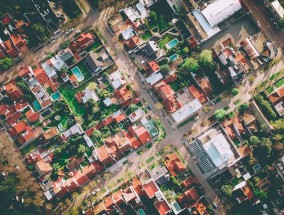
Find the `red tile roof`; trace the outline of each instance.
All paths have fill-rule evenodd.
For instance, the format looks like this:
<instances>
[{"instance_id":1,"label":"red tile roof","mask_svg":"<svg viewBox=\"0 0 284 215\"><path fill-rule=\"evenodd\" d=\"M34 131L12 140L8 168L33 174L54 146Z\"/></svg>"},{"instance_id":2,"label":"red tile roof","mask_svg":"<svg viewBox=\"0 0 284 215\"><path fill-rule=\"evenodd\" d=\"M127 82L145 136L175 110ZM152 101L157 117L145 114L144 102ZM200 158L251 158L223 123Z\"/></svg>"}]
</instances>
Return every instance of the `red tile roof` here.
<instances>
[{"instance_id":1,"label":"red tile roof","mask_svg":"<svg viewBox=\"0 0 284 215\"><path fill-rule=\"evenodd\" d=\"M22 134L17 138L18 142L22 145L31 140L35 138L35 133L31 130L29 131L28 131Z\"/></svg>"},{"instance_id":2,"label":"red tile roof","mask_svg":"<svg viewBox=\"0 0 284 215\"><path fill-rule=\"evenodd\" d=\"M173 81L177 80L177 74L172 74L168 76L164 79L164 82L168 84L168 83L175 82Z\"/></svg>"},{"instance_id":3,"label":"red tile roof","mask_svg":"<svg viewBox=\"0 0 284 215\"><path fill-rule=\"evenodd\" d=\"M182 107L182 103L180 103L174 95L169 98L163 101L163 104L165 108L168 113L173 113L175 112Z\"/></svg>"},{"instance_id":4,"label":"red tile roof","mask_svg":"<svg viewBox=\"0 0 284 215\"><path fill-rule=\"evenodd\" d=\"M278 90L270 95L269 94L268 98L273 105L275 105L279 103L280 101L284 101L284 86Z\"/></svg>"},{"instance_id":5,"label":"red tile roof","mask_svg":"<svg viewBox=\"0 0 284 215\"><path fill-rule=\"evenodd\" d=\"M161 86L159 89L158 93L159 95L162 99L163 100L165 100L169 98L175 94L174 90L172 89L170 85L166 84L166 85Z\"/></svg>"},{"instance_id":6,"label":"red tile roof","mask_svg":"<svg viewBox=\"0 0 284 215\"><path fill-rule=\"evenodd\" d=\"M155 195L155 194L158 190L158 189L156 185L153 181L152 181L148 183L143 185L143 187L146 193L149 198L153 198Z\"/></svg>"},{"instance_id":7,"label":"red tile roof","mask_svg":"<svg viewBox=\"0 0 284 215\"><path fill-rule=\"evenodd\" d=\"M5 89L10 98L14 100L20 99L23 95L22 91L16 86L16 84L15 79L13 82L12 80L9 84L5 85Z\"/></svg>"},{"instance_id":8,"label":"red tile roof","mask_svg":"<svg viewBox=\"0 0 284 215\"><path fill-rule=\"evenodd\" d=\"M158 211L160 215L165 215L171 210L169 206L165 200L161 201L158 201L154 203L154 204Z\"/></svg>"},{"instance_id":9,"label":"red tile roof","mask_svg":"<svg viewBox=\"0 0 284 215\"><path fill-rule=\"evenodd\" d=\"M24 40L20 34L11 34L10 37L13 43L19 50L24 51L26 48L27 50L27 44L25 40Z\"/></svg>"},{"instance_id":10,"label":"red tile roof","mask_svg":"<svg viewBox=\"0 0 284 215\"><path fill-rule=\"evenodd\" d=\"M131 49L135 48L135 47L141 43L141 41L139 37L137 36L133 36L127 41L126 42L127 46Z\"/></svg>"},{"instance_id":11,"label":"red tile roof","mask_svg":"<svg viewBox=\"0 0 284 215\"><path fill-rule=\"evenodd\" d=\"M139 196L141 196L145 194L144 190L142 190L143 186L142 187L142 183L140 179L136 177L135 176L132 180L132 186L135 191L138 195Z\"/></svg>"},{"instance_id":12,"label":"red tile roof","mask_svg":"<svg viewBox=\"0 0 284 215\"><path fill-rule=\"evenodd\" d=\"M23 101L20 101L16 103L15 106L15 110L18 111L19 111L25 108L29 105L27 102Z\"/></svg>"},{"instance_id":13,"label":"red tile roof","mask_svg":"<svg viewBox=\"0 0 284 215\"><path fill-rule=\"evenodd\" d=\"M8 40L5 41L4 44L7 54L11 57L17 57L19 52L14 46L12 43L12 41L8 39Z\"/></svg>"},{"instance_id":14,"label":"red tile roof","mask_svg":"<svg viewBox=\"0 0 284 215\"><path fill-rule=\"evenodd\" d=\"M12 125L16 123L19 119L20 118L24 115L20 112L14 112L13 114L8 117L6 118L8 119L6 119L9 124Z\"/></svg>"},{"instance_id":15,"label":"red tile roof","mask_svg":"<svg viewBox=\"0 0 284 215\"><path fill-rule=\"evenodd\" d=\"M135 136L128 132L126 132L124 133L126 137L129 141L131 145L134 149L136 149L142 145Z\"/></svg>"},{"instance_id":16,"label":"red tile roof","mask_svg":"<svg viewBox=\"0 0 284 215\"><path fill-rule=\"evenodd\" d=\"M5 113L8 109L8 105L6 104L1 104L0 107L0 115L4 115Z\"/></svg>"},{"instance_id":17,"label":"red tile roof","mask_svg":"<svg viewBox=\"0 0 284 215\"><path fill-rule=\"evenodd\" d=\"M167 155L165 158L165 164L167 168L173 176L177 175L175 174L179 172L185 171L186 167L185 166L181 161L179 157L178 157L176 153L174 153Z\"/></svg>"},{"instance_id":18,"label":"red tile roof","mask_svg":"<svg viewBox=\"0 0 284 215\"><path fill-rule=\"evenodd\" d=\"M145 128L144 126L140 126L139 128L135 129L135 133L138 138L142 144L144 144L150 141L151 141L151 137L149 133Z\"/></svg>"},{"instance_id":19,"label":"red tile roof","mask_svg":"<svg viewBox=\"0 0 284 215\"><path fill-rule=\"evenodd\" d=\"M79 171L74 172L73 176L74 178L74 179L79 186L83 186L85 184L89 181L89 178L79 170Z\"/></svg>"},{"instance_id":20,"label":"red tile roof","mask_svg":"<svg viewBox=\"0 0 284 215\"><path fill-rule=\"evenodd\" d=\"M126 118L126 116L123 112L119 114L114 117L115 122L118 123L122 121Z\"/></svg>"},{"instance_id":21,"label":"red tile roof","mask_svg":"<svg viewBox=\"0 0 284 215\"><path fill-rule=\"evenodd\" d=\"M16 135L26 130L27 130L27 124L23 121L22 121L18 123L13 126L12 127L12 132L15 136Z\"/></svg>"},{"instance_id":22,"label":"red tile roof","mask_svg":"<svg viewBox=\"0 0 284 215\"><path fill-rule=\"evenodd\" d=\"M100 162L101 162L105 165L109 164L112 160L107 150L105 145L100 146L102 147L96 148L96 151L98 155Z\"/></svg>"},{"instance_id":23,"label":"red tile roof","mask_svg":"<svg viewBox=\"0 0 284 215\"><path fill-rule=\"evenodd\" d=\"M192 95L200 101L201 104L202 102L202 104L208 101L207 100L207 99L205 95L202 91L198 89L193 85L192 85L188 88Z\"/></svg>"},{"instance_id":24,"label":"red tile roof","mask_svg":"<svg viewBox=\"0 0 284 215\"><path fill-rule=\"evenodd\" d=\"M212 90L209 80L205 78L203 78L199 84L200 84L200 86L204 92L207 96L211 94L212 92Z\"/></svg>"},{"instance_id":25,"label":"red tile roof","mask_svg":"<svg viewBox=\"0 0 284 215\"><path fill-rule=\"evenodd\" d=\"M12 23L12 18L9 13L7 13L1 17L1 21L3 26L8 25L6 24Z\"/></svg>"},{"instance_id":26,"label":"red tile roof","mask_svg":"<svg viewBox=\"0 0 284 215\"><path fill-rule=\"evenodd\" d=\"M145 69L148 73L149 75L160 70L160 66L155 62L157 61L150 61L147 65Z\"/></svg>"},{"instance_id":27,"label":"red tile roof","mask_svg":"<svg viewBox=\"0 0 284 215\"><path fill-rule=\"evenodd\" d=\"M131 99L132 99L133 95L126 87L126 85L124 86L118 90L114 92L114 96L118 99L119 103L123 105L125 103Z\"/></svg>"},{"instance_id":28,"label":"red tile roof","mask_svg":"<svg viewBox=\"0 0 284 215\"><path fill-rule=\"evenodd\" d=\"M30 110L25 113L27 114L25 114L27 118L30 122L34 122L38 120L40 116L39 113L35 112L31 109Z\"/></svg>"},{"instance_id":29,"label":"red tile roof","mask_svg":"<svg viewBox=\"0 0 284 215\"><path fill-rule=\"evenodd\" d=\"M30 71L29 66L24 66L26 67L22 67L19 72L19 76L21 77L25 77L26 75L30 73Z\"/></svg>"},{"instance_id":30,"label":"red tile roof","mask_svg":"<svg viewBox=\"0 0 284 215\"><path fill-rule=\"evenodd\" d=\"M111 196L107 196L109 197L105 198L104 203L104 207L108 213L109 212L110 212L114 210L115 209L115 205L113 200Z\"/></svg>"},{"instance_id":31,"label":"red tile roof","mask_svg":"<svg viewBox=\"0 0 284 215\"><path fill-rule=\"evenodd\" d=\"M198 184L198 181L196 177L194 176L189 176L189 177L182 181L182 183L183 187L188 188L189 188L196 184L197 182Z\"/></svg>"},{"instance_id":32,"label":"red tile roof","mask_svg":"<svg viewBox=\"0 0 284 215\"><path fill-rule=\"evenodd\" d=\"M34 68L34 73L35 77L38 81L38 82L42 84L48 81L49 79L49 78L44 70L41 66L38 66L35 70Z\"/></svg>"}]
</instances>

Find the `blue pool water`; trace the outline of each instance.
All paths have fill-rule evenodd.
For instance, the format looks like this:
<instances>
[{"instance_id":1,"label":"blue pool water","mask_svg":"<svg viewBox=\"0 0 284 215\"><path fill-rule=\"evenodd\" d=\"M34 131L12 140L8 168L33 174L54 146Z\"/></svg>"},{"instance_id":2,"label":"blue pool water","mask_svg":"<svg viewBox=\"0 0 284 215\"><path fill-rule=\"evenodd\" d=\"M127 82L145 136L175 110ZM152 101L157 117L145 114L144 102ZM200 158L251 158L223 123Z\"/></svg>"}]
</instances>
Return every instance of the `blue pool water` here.
<instances>
[{"instance_id":1,"label":"blue pool water","mask_svg":"<svg viewBox=\"0 0 284 215\"><path fill-rule=\"evenodd\" d=\"M139 209L138 212L139 215L146 215L146 214L143 209Z\"/></svg>"},{"instance_id":2,"label":"blue pool water","mask_svg":"<svg viewBox=\"0 0 284 215\"><path fill-rule=\"evenodd\" d=\"M36 99L34 102L33 100L33 105L36 111L40 111L42 108L40 104Z\"/></svg>"},{"instance_id":3,"label":"blue pool water","mask_svg":"<svg viewBox=\"0 0 284 215\"><path fill-rule=\"evenodd\" d=\"M170 49L176 46L179 42L177 38L174 39L168 43L166 44L166 48L169 49Z\"/></svg>"},{"instance_id":4,"label":"blue pool water","mask_svg":"<svg viewBox=\"0 0 284 215\"><path fill-rule=\"evenodd\" d=\"M52 94L51 95L51 96L54 101L60 98L61 97L59 92L57 92Z\"/></svg>"},{"instance_id":5,"label":"blue pool water","mask_svg":"<svg viewBox=\"0 0 284 215\"><path fill-rule=\"evenodd\" d=\"M171 55L168 59L170 60L168 61L173 61L177 59L178 58L178 54L175 54Z\"/></svg>"},{"instance_id":6,"label":"blue pool water","mask_svg":"<svg viewBox=\"0 0 284 215\"><path fill-rule=\"evenodd\" d=\"M83 75L78 67L78 66L75 67L71 69L72 72L76 77L79 83L80 82L84 80L84 76Z\"/></svg>"}]
</instances>

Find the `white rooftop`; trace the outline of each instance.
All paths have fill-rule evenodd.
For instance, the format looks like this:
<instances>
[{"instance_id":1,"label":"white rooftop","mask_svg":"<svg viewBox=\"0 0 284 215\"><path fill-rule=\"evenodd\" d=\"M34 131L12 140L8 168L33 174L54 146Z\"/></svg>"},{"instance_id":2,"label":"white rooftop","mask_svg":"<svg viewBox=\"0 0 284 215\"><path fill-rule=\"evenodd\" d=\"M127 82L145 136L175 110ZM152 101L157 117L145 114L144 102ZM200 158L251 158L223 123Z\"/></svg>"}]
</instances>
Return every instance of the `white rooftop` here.
<instances>
[{"instance_id":1,"label":"white rooftop","mask_svg":"<svg viewBox=\"0 0 284 215\"><path fill-rule=\"evenodd\" d=\"M230 146L230 145L222 133L218 133L218 134L211 137L207 142L203 144L203 147L213 162L215 166L221 169L227 166L227 165L230 161L235 160L234 154L231 149ZM216 129L212 129L212 131L214 130Z\"/></svg>"},{"instance_id":2,"label":"white rooftop","mask_svg":"<svg viewBox=\"0 0 284 215\"><path fill-rule=\"evenodd\" d=\"M277 13L283 20L284 17L284 10L282 6L281 5L278 0L276 0L271 3L271 4L274 9Z\"/></svg>"},{"instance_id":3,"label":"white rooftop","mask_svg":"<svg viewBox=\"0 0 284 215\"><path fill-rule=\"evenodd\" d=\"M99 98L95 92L91 90L87 87L84 91L84 96L82 97L83 103L85 103L89 100L91 100L91 99L95 101L99 101Z\"/></svg>"},{"instance_id":4,"label":"white rooftop","mask_svg":"<svg viewBox=\"0 0 284 215\"><path fill-rule=\"evenodd\" d=\"M67 67L67 66L64 61L60 58L60 54L57 54L57 55L51 58L50 60L53 65L56 69L56 70L60 71L62 68Z\"/></svg>"},{"instance_id":5,"label":"white rooftop","mask_svg":"<svg viewBox=\"0 0 284 215\"><path fill-rule=\"evenodd\" d=\"M131 7L130 7L123 9L123 10L126 15L132 22L141 17L140 16L140 15L138 11Z\"/></svg>"},{"instance_id":6,"label":"white rooftop","mask_svg":"<svg viewBox=\"0 0 284 215\"><path fill-rule=\"evenodd\" d=\"M40 65L42 66L42 67L46 73L49 78L51 78L57 75L56 71L50 66L48 62L50 60L48 60Z\"/></svg>"},{"instance_id":7,"label":"white rooftop","mask_svg":"<svg viewBox=\"0 0 284 215\"><path fill-rule=\"evenodd\" d=\"M200 109L202 108L202 105L198 99L195 99L188 103L187 103L182 107L178 110L172 114L171 115L171 116L176 123L180 123L185 120L191 116Z\"/></svg>"},{"instance_id":8,"label":"white rooftop","mask_svg":"<svg viewBox=\"0 0 284 215\"><path fill-rule=\"evenodd\" d=\"M124 40L127 40L133 36L135 36L134 29L131 27L130 27L122 32L121 33L123 37Z\"/></svg>"},{"instance_id":9,"label":"white rooftop","mask_svg":"<svg viewBox=\"0 0 284 215\"><path fill-rule=\"evenodd\" d=\"M133 123L145 115L145 112L141 109L143 108L140 108L130 114L128 117L131 122Z\"/></svg>"},{"instance_id":10,"label":"white rooftop","mask_svg":"<svg viewBox=\"0 0 284 215\"><path fill-rule=\"evenodd\" d=\"M154 84L163 79L163 75L159 72L156 72L152 74L146 79L146 82L150 84L150 85L154 85Z\"/></svg>"},{"instance_id":11,"label":"white rooftop","mask_svg":"<svg viewBox=\"0 0 284 215\"><path fill-rule=\"evenodd\" d=\"M210 26L213 27L238 11L242 8L240 1L241 0L217 0L210 4L203 10L201 12L206 19Z\"/></svg>"},{"instance_id":12,"label":"white rooftop","mask_svg":"<svg viewBox=\"0 0 284 215\"><path fill-rule=\"evenodd\" d=\"M116 71L112 73L113 74L108 75L108 79L109 79L112 85L115 90L118 89L126 83L126 81L123 76L119 70Z\"/></svg>"}]
</instances>

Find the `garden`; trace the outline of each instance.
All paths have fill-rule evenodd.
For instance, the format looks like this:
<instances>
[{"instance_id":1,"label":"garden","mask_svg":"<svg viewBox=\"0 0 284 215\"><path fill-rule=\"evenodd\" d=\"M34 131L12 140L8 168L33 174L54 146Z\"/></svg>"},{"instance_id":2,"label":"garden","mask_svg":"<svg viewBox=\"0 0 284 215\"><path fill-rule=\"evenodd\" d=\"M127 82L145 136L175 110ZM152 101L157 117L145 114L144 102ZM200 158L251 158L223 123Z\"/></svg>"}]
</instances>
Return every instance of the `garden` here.
<instances>
[{"instance_id":1,"label":"garden","mask_svg":"<svg viewBox=\"0 0 284 215\"><path fill-rule=\"evenodd\" d=\"M166 49L166 44L170 42L171 41L176 38L176 36L172 34L168 33L167 32L164 36L163 34L163 37L161 41L159 43L159 47L162 49Z\"/></svg>"},{"instance_id":2,"label":"garden","mask_svg":"<svg viewBox=\"0 0 284 215\"><path fill-rule=\"evenodd\" d=\"M172 18L173 11L167 3L163 3L163 1L158 1L160 2L157 2L153 5L150 8L150 15L148 18L148 25L151 30L158 28L159 33L160 32L164 30L170 26L169 22L170 23L173 17Z\"/></svg>"}]
</instances>

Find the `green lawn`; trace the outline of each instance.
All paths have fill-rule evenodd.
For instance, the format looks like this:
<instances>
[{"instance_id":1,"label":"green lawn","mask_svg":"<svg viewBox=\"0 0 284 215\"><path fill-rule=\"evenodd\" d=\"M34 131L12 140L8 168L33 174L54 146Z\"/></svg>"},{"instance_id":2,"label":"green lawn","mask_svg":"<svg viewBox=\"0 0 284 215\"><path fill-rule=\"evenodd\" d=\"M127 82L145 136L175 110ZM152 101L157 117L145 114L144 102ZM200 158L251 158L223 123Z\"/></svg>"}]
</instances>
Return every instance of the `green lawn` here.
<instances>
[{"instance_id":1,"label":"green lawn","mask_svg":"<svg viewBox=\"0 0 284 215\"><path fill-rule=\"evenodd\" d=\"M90 52L91 51L95 51L101 47L102 45L101 41L99 40L101 39L96 38L94 43L90 46L85 49L85 51Z\"/></svg>"},{"instance_id":2,"label":"green lawn","mask_svg":"<svg viewBox=\"0 0 284 215\"><path fill-rule=\"evenodd\" d=\"M171 34L165 34L162 39L159 43L160 48L165 49L166 48L165 45L171 41L176 38L176 36Z\"/></svg>"},{"instance_id":3,"label":"green lawn","mask_svg":"<svg viewBox=\"0 0 284 215\"><path fill-rule=\"evenodd\" d=\"M37 139L35 140L26 146L21 149L20 150L23 155L25 155L31 151L36 148L40 145L39 141Z\"/></svg>"},{"instance_id":4,"label":"green lawn","mask_svg":"<svg viewBox=\"0 0 284 215\"><path fill-rule=\"evenodd\" d=\"M85 113L85 109L84 104L79 104L75 96L76 93L81 91L84 90L89 82L85 82L85 83L77 88L74 89L70 84L64 84L59 87L59 91L61 94L66 103L67 103L73 114L80 116L84 114Z\"/></svg>"},{"instance_id":5,"label":"green lawn","mask_svg":"<svg viewBox=\"0 0 284 215\"><path fill-rule=\"evenodd\" d=\"M150 30L147 30L147 32L146 30L142 36L141 34L141 38L145 41L146 41L152 37L152 34Z\"/></svg>"},{"instance_id":6,"label":"green lawn","mask_svg":"<svg viewBox=\"0 0 284 215\"><path fill-rule=\"evenodd\" d=\"M284 78L281 78L281 79L276 82L275 82L274 86L277 88L278 88L284 85Z\"/></svg>"},{"instance_id":7,"label":"green lawn","mask_svg":"<svg viewBox=\"0 0 284 215\"><path fill-rule=\"evenodd\" d=\"M83 82L91 77L91 74L88 70L84 64L85 62L84 58L82 61L81 61L73 67L73 68L77 66L78 66L78 67L83 75L84 77L84 81L83 79L82 84Z\"/></svg>"}]
</instances>

